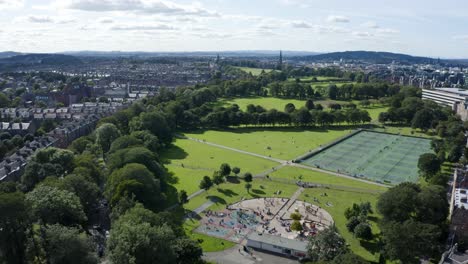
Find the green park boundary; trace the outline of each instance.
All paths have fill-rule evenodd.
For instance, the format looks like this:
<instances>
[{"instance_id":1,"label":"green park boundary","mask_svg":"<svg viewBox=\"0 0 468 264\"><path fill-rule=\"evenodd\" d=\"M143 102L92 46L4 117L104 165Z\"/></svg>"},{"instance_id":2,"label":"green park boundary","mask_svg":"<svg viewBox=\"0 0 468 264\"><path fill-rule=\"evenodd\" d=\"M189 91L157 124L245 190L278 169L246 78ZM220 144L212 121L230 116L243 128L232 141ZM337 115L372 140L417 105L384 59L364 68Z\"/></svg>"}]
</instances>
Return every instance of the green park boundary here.
<instances>
[{"instance_id":1,"label":"green park boundary","mask_svg":"<svg viewBox=\"0 0 468 264\"><path fill-rule=\"evenodd\" d=\"M407 181L414 182L418 181L418 174L417 163L420 155L428 152L432 152L429 139L412 136L391 134L382 132L378 132L370 130L360 129L334 141L314 151L312 151L296 159L294 162L355 177L382 183L391 184L396 184Z\"/></svg>"}]
</instances>

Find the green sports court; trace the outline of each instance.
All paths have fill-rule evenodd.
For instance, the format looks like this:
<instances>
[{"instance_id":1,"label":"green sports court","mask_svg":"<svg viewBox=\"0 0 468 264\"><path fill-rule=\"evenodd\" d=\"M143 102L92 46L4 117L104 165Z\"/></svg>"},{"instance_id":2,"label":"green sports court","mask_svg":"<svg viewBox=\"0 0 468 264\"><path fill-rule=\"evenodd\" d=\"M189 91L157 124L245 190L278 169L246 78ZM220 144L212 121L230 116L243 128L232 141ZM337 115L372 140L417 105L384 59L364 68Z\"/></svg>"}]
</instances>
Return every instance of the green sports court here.
<instances>
[{"instance_id":1,"label":"green sports court","mask_svg":"<svg viewBox=\"0 0 468 264\"><path fill-rule=\"evenodd\" d=\"M375 181L396 184L407 181L414 182L418 181L418 167L417 167L419 156L424 153L432 152L430 145L431 141L428 139L367 131L362 131L348 138L317 153L301 162L303 164L360 178L364 178Z\"/></svg>"}]
</instances>

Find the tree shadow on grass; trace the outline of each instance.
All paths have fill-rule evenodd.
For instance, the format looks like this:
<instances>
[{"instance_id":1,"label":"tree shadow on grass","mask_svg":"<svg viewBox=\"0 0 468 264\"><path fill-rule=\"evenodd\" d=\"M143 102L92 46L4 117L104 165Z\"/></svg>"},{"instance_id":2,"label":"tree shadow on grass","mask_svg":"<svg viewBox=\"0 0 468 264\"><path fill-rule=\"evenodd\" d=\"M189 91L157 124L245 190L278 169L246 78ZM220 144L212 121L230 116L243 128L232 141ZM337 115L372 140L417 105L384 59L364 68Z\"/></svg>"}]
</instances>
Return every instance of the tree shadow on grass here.
<instances>
[{"instance_id":1,"label":"tree shadow on grass","mask_svg":"<svg viewBox=\"0 0 468 264\"><path fill-rule=\"evenodd\" d=\"M368 241L360 240L360 245L364 248L369 252L373 254L379 253L380 251L380 249L378 243L375 241Z\"/></svg>"},{"instance_id":2,"label":"tree shadow on grass","mask_svg":"<svg viewBox=\"0 0 468 264\"><path fill-rule=\"evenodd\" d=\"M257 189L252 189L251 192L255 194L261 195L265 195L266 193L264 191Z\"/></svg>"},{"instance_id":3,"label":"tree shadow on grass","mask_svg":"<svg viewBox=\"0 0 468 264\"><path fill-rule=\"evenodd\" d=\"M223 204L223 205L227 204L226 200L218 196L214 195L208 195L210 196L205 197L209 200L217 204Z\"/></svg>"},{"instance_id":4,"label":"tree shadow on grass","mask_svg":"<svg viewBox=\"0 0 468 264\"><path fill-rule=\"evenodd\" d=\"M167 168L165 168L165 182L172 185L179 183L179 177L177 177L174 173L167 170Z\"/></svg>"},{"instance_id":5,"label":"tree shadow on grass","mask_svg":"<svg viewBox=\"0 0 468 264\"><path fill-rule=\"evenodd\" d=\"M235 184L239 184L240 182L239 178L235 176L227 176L226 179L227 182Z\"/></svg>"},{"instance_id":6,"label":"tree shadow on grass","mask_svg":"<svg viewBox=\"0 0 468 264\"><path fill-rule=\"evenodd\" d=\"M170 161L173 160L181 160L185 159L188 155L188 153L183 149L178 146L171 144L168 148L160 154L161 159L164 164L170 164Z\"/></svg>"},{"instance_id":7,"label":"tree shadow on grass","mask_svg":"<svg viewBox=\"0 0 468 264\"><path fill-rule=\"evenodd\" d=\"M235 192L229 189L224 189L218 188L217 191L228 197L238 196L238 193Z\"/></svg>"}]
</instances>

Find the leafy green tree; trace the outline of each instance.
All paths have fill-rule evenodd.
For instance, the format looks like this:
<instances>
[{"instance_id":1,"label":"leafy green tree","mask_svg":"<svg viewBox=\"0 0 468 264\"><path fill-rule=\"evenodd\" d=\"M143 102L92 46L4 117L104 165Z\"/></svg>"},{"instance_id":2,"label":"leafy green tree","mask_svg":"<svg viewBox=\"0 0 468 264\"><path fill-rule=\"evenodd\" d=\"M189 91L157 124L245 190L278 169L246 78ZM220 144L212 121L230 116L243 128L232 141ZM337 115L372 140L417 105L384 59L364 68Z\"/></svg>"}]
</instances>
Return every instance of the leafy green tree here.
<instances>
[{"instance_id":1,"label":"leafy green tree","mask_svg":"<svg viewBox=\"0 0 468 264\"><path fill-rule=\"evenodd\" d=\"M308 99L305 104L306 109L309 110L313 110L315 107L313 100L309 99Z\"/></svg>"},{"instance_id":2,"label":"leafy green tree","mask_svg":"<svg viewBox=\"0 0 468 264\"><path fill-rule=\"evenodd\" d=\"M177 259L177 263L179 264L192 263L196 264L197 263L203 263L199 260L203 254L202 248L200 246L197 242L191 239L187 238L179 238L172 243L172 248L175 253Z\"/></svg>"},{"instance_id":3,"label":"leafy green tree","mask_svg":"<svg viewBox=\"0 0 468 264\"><path fill-rule=\"evenodd\" d=\"M93 244L86 234L79 231L79 229L72 227L67 227L56 224L54 225L46 225L44 232L45 236L43 246L47 254L49 263L54 264L68 263L73 264L91 264L99 262L95 253L95 249Z\"/></svg>"},{"instance_id":4,"label":"leafy green tree","mask_svg":"<svg viewBox=\"0 0 468 264\"><path fill-rule=\"evenodd\" d=\"M159 163L156 154L147 149L143 147L133 147L119 150L109 156L107 164L110 170L112 171L116 169L121 168L127 164L132 163L136 163L144 165L158 178L162 178L164 171L162 167Z\"/></svg>"},{"instance_id":5,"label":"leafy green tree","mask_svg":"<svg viewBox=\"0 0 468 264\"><path fill-rule=\"evenodd\" d=\"M240 168L236 167L233 167L232 170L233 173L237 176L240 172L241 171Z\"/></svg>"},{"instance_id":6,"label":"leafy green tree","mask_svg":"<svg viewBox=\"0 0 468 264\"><path fill-rule=\"evenodd\" d=\"M110 147L109 152L110 153L117 152L115 151L131 147L142 146L143 144L144 143L140 140L132 136L126 135L125 135L118 138L113 141Z\"/></svg>"},{"instance_id":7,"label":"leafy green tree","mask_svg":"<svg viewBox=\"0 0 468 264\"><path fill-rule=\"evenodd\" d=\"M328 262L326 261L331 261L336 257L347 252L345 241L339 234L335 226L332 226L328 228L321 231L316 235L309 238L308 248L307 246L308 253L312 260L316 262L321 261Z\"/></svg>"},{"instance_id":8,"label":"leafy green tree","mask_svg":"<svg viewBox=\"0 0 468 264\"><path fill-rule=\"evenodd\" d=\"M349 252L349 253L342 254L335 257L331 263L332 264L370 264L370 263L363 259L361 257Z\"/></svg>"},{"instance_id":9,"label":"leafy green tree","mask_svg":"<svg viewBox=\"0 0 468 264\"><path fill-rule=\"evenodd\" d=\"M337 99L338 89L336 85L334 84L330 84L328 87L328 94L329 98L333 100Z\"/></svg>"},{"instance_id":10,"label":"leafy green tree","mask_svg":"<svg viewBox=\"0 0 468 264\"><path fill-rule=\"evenodd\" d=\"M26 194L26 200L31 206L31 212L33 216L40 219L47 224L54 224L58 223L64 225L83 224L87 219L79 199L74 193L56 188L57 187L43 186L38 186L32 191Z\"/></svg>"},{"instance_id":11,"label":"leafy green tree","mask_svg":"<svg viewBox=\"0 0 468 264\"><path fill-rule=\"evenodd\" d=\"M356 226L360 224L360 222L357 216L351 216L348 220L347 224L346 225L347 229L351 232L355 232L354 231L356 227Z\"/></svg>"},{"instance_id":12,"label":"leafy green tree","mask_svg":"<svg viewBox=\"0 0 468 264\"><path fill-rule=\"evenodd\" d=\"M200 183L199 187L202 189L208 190L212 187L213 183L211 179L207 176L204 176Z\"/></svg>"},{"instance_id":13,"label":"leafy green tree","mask_svg":"<svg viewBox=\"0 0 468 264\"><path fill-rule=\"evenodd\" d=\"M147 207L155 210L162 209L164 198L160 190L160 181L154 177L154 175L142 164L131 163L126 165L122 168L114 171L108 178L106 188L106 194L113 206L120 200L125 197L133 197Z\"/></svg>"},{"instance_id":14,"label":"leafy green tree","mask_svg":"<svg viewBox=\"0 0 468 264\"><path fill-rule=\"evenodd\" d=\"M120 264L135 263L133 264L153 263L170 264L177 263L177 256L173 246L175 244L176 236L171 228L166 224L159 223L158 216L145 209L141 208L130 209L113 224L107 246L109 260L113 263Z\"/></svg>"},{"instance_id":15,"label":"leafy green tree","mask_svg":"<svg viewBox=\"0 0 468 264\"><path fill-rule=\"evenodd\" d=\"M247 182L252 182L253 178L252 174L250 172L246 172L244 175L244 180Z\"/></svg>"},{"instance_id":16,"label":"leafy green tree","mask_svg":"<svg viewBox=\"0 0 468 264\"><path fill-rule=\"evenodd\" d=\"M441 163L437 156L435 154L431 153L425 153L420 156L418 162L418 167L422 175L427 179L428 179L439 172L441 168Z\"/></svg>"},{"instance_id":17,"label":"leafy green tree","mask_svg":"<svg viewBox=\"0 0 468 264\"><path fill-rule=\"evenodd\" d=\"M295 219L292 223L290 228L292 229L290 230L297 231L302 231L303 229L302 225L301 225L300 221L296 220Z\"/></svg>"},{"instance_id":18,"label":"leafy green tree","mask_svg":"<svg viewBox=\"0 0 468 264\"><path fill-rule=\"evenodd\" d=\"M188 196L186 191L185 190L181 190L179 193L179 202L182 204L184 204L188 202Z\"/></svg>"},{"instance_id":19,"label":"leafy green tree","mask_svg":"<svg viewBox=\"0 0 468 264\"><path fill-rule=\"evenodd\" d=\"M9 106L10 101L9 99L4 93L0 92L0 108L4 108Z\"/></svg>"},{"instance_id":20,"label":"leafy green tree","mask_svg":"<svg viewBox=\"0 0 468 264\"><path fill-rule=\"evenodd\" d=\"M225 176L220 173L222 172L218 171L215 171L213 174L212 178L212 182L217 185L218 185L224 182L225 180Z\"/></svg>"},{"instance_id":21,"label":"leafy green tree","mask_svg":"<svg viewBox=\"0 0 468 264\"><path fill-rule=\"evenodd\" d=\"M291 214L290 217L291 219L299 221L300 219L301 221L302 215L300 213L296 212L295 212Z\"/></svg>"},{"instance_id":22,"label":"leafy green tree","mask_svg":"<svg viewBox=\"0 0 468 264\"><path fill-rule=\"evenodd\" d=\"M284 112L289 113L289 114L294 112L295 110L296 109L294 104L293 103L289 103L285 105Z\"/></svg>"},{"instance_id":23,"label":"leafy green tree","mask_svg":"<svg viewBox=\"0 0 468 264\"><path fill-rule=\"evenodd\" d=\"M160 140L164 143L169 143L172 139L172 129L169 125L166 118L163 113L157 112L146 112L135 118L131 120L130 127L131 131L146 130L150 131L154 135Z\"/></svg>"},{"instance_id":24,"label":"leafy green tree","mask_svg":"<svg viewBox=\"0 0 468 264\"><path fill-rule=\"evenodd\" d=\"M96 144L100 146L103 152L106 153L108 152L111 146L112 142L120 136L120 132L117 127L113 124L109 123L105 123L100 126L95 130L96 140Z\"/></svg>"},{"instance_id":25,"label":"leafy green tree","mask_svg":"<svg viewBox=\"0 0 468 264\"><path fill-rule=\"evenodd\" d=\"M420 191L420 187L413 183L403 183L389 189L384 193L380 195L377 205L377 210L383 215L384 219L402 222L409 219L413 215L415 210L415 206L417 202L417 195Z\"/></svg>"},{"instance_id":26,"label":"leafy green tree","mask_svg":"<svg viewBox=\"0 0 468 264\"><path fill-rule=\"evenodd\" d=\"M372 230L369 224L364 222L360 222L354 229L354 233L357 238L368 240L372 239Z\"/></svg>"},{"instance_id":27,"label":"leafy green tree","mask_svg":"<svg viewBox=\"0 0 468 264\"><path fill-rule=\"evenodd\" d=\"M222 165L221 163L220 170L220 174L223 176L229 176L231 172L231 168L228 163L223 163Z\"/></svg>"},{"instance_id":28,"label":"leafy green tree","mask_svg":"<svg viewBox=\"0 0 468 264\"><path fill-rule=\"evenodd\" d=\"M248 182L245 184L245 189L246 189L249 194L250 192L251 187L252 189L252 184Z\"/></svg>"},{"instance_id":29,"label":"leafy green tree","mask_svg":"<svg viewBox=\"0 0 468 264\"><path fill-rule=\"evenodd\" d=\"M411 123L412 128L417 128L421 129L425 131L431 127L434 119L434 117L431 110L427 109L422 109L418 111L417 111L414 116Z\"/></svg>"},{"instance_id":30,"label":"leafy green tree","mask_svg":"<svg viewBox=\"0 0 468 264\"><path fill-rule=\"evenodd\" d=\"M71 174L67 176L62 180L60 185L62 189L66 190L75 194L78 196L83 207L84 212L89 216L90 216L97 202L100 197L100 190L97 184L89 180L93 179L89 179L82 175Z\"/></svg>"},{"instance_id":31,"label":"leafy green tree","mask_svg":"<svg viewBox=\"0 0 468 264\"><path fill-rule=\"evenodd\" d=\"M81 137L73 141L69 147L71 150L78 154L80 154L82 153L92 145L93 143L89 138L85 137Z\"/></svg>"},{"instance_id":32,"label":"leafy green tree","mask_svg":"<svg viewBox=\"0 0 468 264\"><path fill-rule=\"evenodd\" d=\"M381 230L383 237L385 255L391 260L399 260L403 263L420 263L420 258L422 257L438 255L441 249L441 244L437 242L441 239L441 230L438 226L426 224L411 220L408 220L403 222L393 222L395 221L386 222L381 226Z\"/></svg>"},{"instance_id":33,"label":"leafy green tree","mask_svg":"<svg viewBox=\"0 0 468 264\"><path fill-rule=\"evenodd\" d=\"M30 220L28 203L26 203L24 194L15 191L6 193L0 191L0 262L5 263L24 263L25 259L25 245L27 238L26 234L31 225Z\"/></svg>"},{"instance_id":34,"label":"leafy green tree","mask_svg":"<svg viewBox=\"0 0 468 264\"><path fill-rule=\"evenodd\" d=\"M144 131L135 131L131 133L131 137L132 136L136 138L143 142L144 146L150 150L154 152L156 152L160 149L161 145L157 136L154 135L150 132L146 130Z\"/></svg>"}]
</instances>

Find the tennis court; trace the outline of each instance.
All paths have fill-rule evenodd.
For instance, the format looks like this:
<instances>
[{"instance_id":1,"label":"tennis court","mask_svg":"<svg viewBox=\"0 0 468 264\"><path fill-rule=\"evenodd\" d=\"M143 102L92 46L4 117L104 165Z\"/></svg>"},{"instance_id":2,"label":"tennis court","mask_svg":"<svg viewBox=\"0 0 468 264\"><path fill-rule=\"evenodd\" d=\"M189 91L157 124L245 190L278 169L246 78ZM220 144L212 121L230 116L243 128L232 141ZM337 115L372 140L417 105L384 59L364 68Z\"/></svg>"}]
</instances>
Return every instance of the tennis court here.
<instances>
[{"instance_id":1,"label":"tennis court","mask_svg":"<svg viewBox=\"0 0 468 264\"><path fill-rule=\"evenodd\" d=\"M420 154L432 152L429 139L404 136L366 131L362 131L341 142L314 155L301 162L306 165L341 173L357 177L369 179L375 181L396 184L407 181L414 182L418 181L418 170L417 165Z\"/></svg>"}]
</instances>

